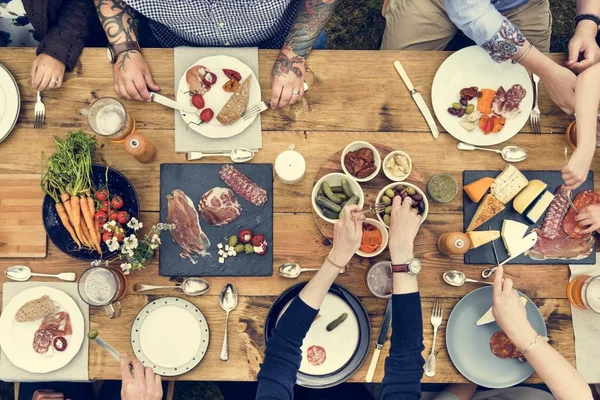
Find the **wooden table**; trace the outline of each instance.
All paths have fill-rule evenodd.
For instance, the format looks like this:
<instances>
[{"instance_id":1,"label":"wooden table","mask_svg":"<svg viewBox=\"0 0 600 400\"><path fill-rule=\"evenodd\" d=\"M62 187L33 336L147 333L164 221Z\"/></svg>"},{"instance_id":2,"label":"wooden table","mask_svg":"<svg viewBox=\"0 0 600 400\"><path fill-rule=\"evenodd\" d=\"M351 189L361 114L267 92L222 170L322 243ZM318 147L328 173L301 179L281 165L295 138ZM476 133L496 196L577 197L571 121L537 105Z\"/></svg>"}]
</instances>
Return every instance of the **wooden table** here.
<instances>
[{"instance_id":1,"label":"wooden table","mask_svg":"<svg viewBox=\"0 0 600 400\"><path fill-rule=\"evenodd\" d=\"M274 269L283 262L295 261L306 267L319 267L331 246L318 232L311 213L310 193L316 171L330 155L355 140L383 143L408 152L426 180L437 172L451 173L460 184L463 169L501 169L505 165L501 158L482 152L460 152L455 149L456 140L444 132L437 141L433 139L424 120L391 64L398 58L429 105L433 76L449 52L315 51L311 56L307 79L311 89L301 102L280 112L268 111L262 115L264 146L254 160L259 163L274 162L276 155L292 144L307 158L307 174L297 186L284 185L276 179L274 186ZM21 114L16 129L0 146L0 173L40 173L40 153L53 151L52 135L64 135L68 130L89 129L82 113L97 97L114 96L112 74L103 49L86 49L74 71L66 75L64 88L43 92L47 111L44 129L33 130L34 91L30 89L30 67L35 54L32 49L0 49L0 62L10 70L19 82L22 100ZM192 371L177 378L185 380L255 380L264 354L263 326L268 309L278 294L291 285L310 277L307 273L296 281L280 278L275 271L271 278L208 278L213 288L207 295L191 300L204 312L211 329L211 343L205 359ZM443 232L462 230L462 196L447 205L432 205L428 219L421 229L415 245L415 254L422 260L424 268L419 279L423 308L425 357L431 348L432 330L429 319L434 298L444 298L444 320L439 334L437 373L434 378L424 378L424 382L466 382L449 360L444 341L447 317L457 301L476 287L471 285L456 289L443 283L441 276L447 269L460 269L472 277L478 276L483 268L464 265L460 257L448 258L437 251L436 241ZM185 156L174 152L174 112L159 105L124 102L135 117L139 128L159 149L157 161L149 165L140 164L119 146L107 143L97 151L97 160L117 168L132 181L140 197L143 223L148 227L159 221L159 167L161 163L185 162ZM554 345L571 363L575 363L573 330L566 290L569 274L567 266L506 266L507 273L515 278L515 286L534 300L544 316ZM564 129L571 120L551 103L543 88L540 101L543 136L532 135L528 124L511 142L527 149L530 157L518 167L525 169L560 169L563 163ZM100 309L91 311L91 323L118 351L132 354L129 337L132 320L137 312L156 295L134 295L130 290L123 302L123 314L118 320L108 320ZM340 277L338 281L359 296L369 313L373 329L372 349L378 335L386 303L371 296L363 284L363 276L371 261L354 257L349 275ZM36 272L84 271L88 265L74 260L62 253L50 243L47 259L0 259L0 269L16 264L27 264ZM226 282L233 282L241 295L238 308L230 315L230 359L226 364L219 360L225 314L219 307L218 294ZM155 79L165 95L173 95L173 51L166 50L143 50ZM91 379L119 379L119 370L115 361L97 346L91 343L89 369ZM270 96L270 71L276 52L260 51L260 79L264 99ZM168 284L168 278L158 277L157 262L145 270L130 276L130 283ZM351 381L364 381L372 353ZM375 378L380 382L384 372L382 355ZM598 184L600 166L595 159L593 166ZM563 55L552 55L557 62L564 62ZM528 382L541 382L535 374ZM384 356L389 350L389 340L384 348Z\"/></svg>"}]
</instances>

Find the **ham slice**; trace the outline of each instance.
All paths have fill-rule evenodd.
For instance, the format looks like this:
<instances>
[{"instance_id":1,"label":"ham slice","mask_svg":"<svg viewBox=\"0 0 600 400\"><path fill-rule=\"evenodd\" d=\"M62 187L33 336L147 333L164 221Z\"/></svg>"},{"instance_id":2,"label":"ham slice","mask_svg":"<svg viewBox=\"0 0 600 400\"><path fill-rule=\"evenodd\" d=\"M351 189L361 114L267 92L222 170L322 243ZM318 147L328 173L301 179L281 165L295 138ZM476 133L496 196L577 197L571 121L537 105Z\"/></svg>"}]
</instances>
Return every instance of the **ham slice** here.
<instances>
[{"instance_id":1,"label":"ham slice","mask_svg":"<svg viewBox=\"0 0 600 400\"><path fill-rule=\"evenodd\" d=\"M227 188L215 187L206 192L202 197L198 206L203 220L214 226L222 226L230 223L237 219L241 214L242 208L234 194L233 191Z\"/></svg>"},{"instance_id":2,"label":"ham slice","mask_svg":"<svg viewBox=\"0 0 600 400\"><path fill-rule=\"evenodd\" d=\"M206 85L203 81L203 79L209 71L206 67L200 65L196 65L188 69L186 73L186 80L189 89L191 93L204 95L210 90L210 86Z\"/></svg>"},{"instance_id":3,"label":"ham slice","mask_svg":"<svg viewBox=\"0 0 600 400\"><path fill-rule=\"evenodd\" d=\"M567 260L577 260L586 258L593 252L595 240L591 234L584 238L570 238L562 229L558 237L551 239L542 237L540 231L536 229L538 233L538 240L534 246L529 252L528 255L531 259L538 260L560 259Z\"/></svg>"},{"instance_id":4,"label":"ham slice","mask_svg":"<svg viewBox=\"0 0 600 400\"><path fill-rule=\"evenodd\" d=\"M167 223L173 224L177 227L169 232L174 242L180 246L182 250L180 254L181 258L187 258L195 265L198 261L198 255L205 256L209 254L206 250L210 247L210 242L208 238L201 228L198 214L190 198L181 189L175 189L171 194L166 196L168 203L168 208Z\"/></svg>"}]
</instances>

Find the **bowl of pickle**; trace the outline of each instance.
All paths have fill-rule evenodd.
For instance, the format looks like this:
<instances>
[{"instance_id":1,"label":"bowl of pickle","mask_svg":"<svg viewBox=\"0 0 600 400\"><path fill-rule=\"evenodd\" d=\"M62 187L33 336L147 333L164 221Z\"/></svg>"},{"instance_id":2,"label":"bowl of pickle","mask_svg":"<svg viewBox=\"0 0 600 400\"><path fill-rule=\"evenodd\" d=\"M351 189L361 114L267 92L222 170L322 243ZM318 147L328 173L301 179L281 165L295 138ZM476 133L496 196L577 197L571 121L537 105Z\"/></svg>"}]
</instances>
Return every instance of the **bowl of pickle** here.
<instances>
[{"instance_id":1,"label":"bowl of pickle","mask_svg":"<svg viewBox=\"0 0 600 400\"><path fill-rule=\"evenodd\" d=\"M398 196L404 199L409 196L412 200L412 208L417 210L417 212L422 218L422 223L426 219L429 209L429 203L425 194L419 187L407 182L396 182L388 185L380 191L376 199L376 203L382 203L386 206L384 211L378 214L377 217L383 224L389 228L390 222L393 199Z\"/></svg>"}]
</instances>

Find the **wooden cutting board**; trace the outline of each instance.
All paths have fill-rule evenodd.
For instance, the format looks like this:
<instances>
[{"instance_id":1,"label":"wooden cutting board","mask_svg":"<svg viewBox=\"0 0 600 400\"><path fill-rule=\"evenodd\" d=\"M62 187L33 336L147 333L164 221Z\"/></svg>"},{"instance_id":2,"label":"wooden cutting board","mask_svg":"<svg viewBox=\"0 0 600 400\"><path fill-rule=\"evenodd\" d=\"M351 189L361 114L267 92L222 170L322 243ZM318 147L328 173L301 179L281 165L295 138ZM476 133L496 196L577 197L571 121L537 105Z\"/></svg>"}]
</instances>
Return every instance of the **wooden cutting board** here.
<instances>
[{"instance_id":1,"label":"wooden cutting board","mask_svg":"<svg viewBox=\"0 0 600 400\"><path fill-rule=\"evenodd\" d=\"M44 196L40 186L40 174L0 174L0 243L0 258L28 257L41 258L46 256L47 246L46 233L42 221L42 202Z\"/></svg>"}]
</instances>

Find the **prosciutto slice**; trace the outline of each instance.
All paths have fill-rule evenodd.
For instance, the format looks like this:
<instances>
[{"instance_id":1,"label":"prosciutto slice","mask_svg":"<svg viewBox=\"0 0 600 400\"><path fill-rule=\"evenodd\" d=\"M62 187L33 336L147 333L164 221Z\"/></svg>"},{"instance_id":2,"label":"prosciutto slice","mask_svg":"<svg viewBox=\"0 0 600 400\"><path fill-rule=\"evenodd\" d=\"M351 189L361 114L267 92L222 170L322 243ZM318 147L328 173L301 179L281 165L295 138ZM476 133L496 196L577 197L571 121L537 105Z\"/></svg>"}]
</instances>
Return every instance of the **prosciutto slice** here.
<instances>
[{"instance_id":1,"label":"prosciutto slice","mask_svg":"<svg viewBox=\"0 0 600 400\"><path fill-rule=\"evenodd\" d=\"M187 258L195 265L198 261L198 255L205 256L209 254L207 250L210 246L210 242L208 238L201 228L198 214L190 198L181 189L175 189L172 193L166 196L168 203L168 208L167 223L174 224L176 228L170 231L171 236L174 242L178 244L181 248L180 257Z\"/></svg>"},{"instance_id":2,"label":"prosciutto slice","mask_svg":"<svg viewBox=\"0 0 600 400\"><path fill-rule=\"evenodd\" d=\"M586 258L592 253L595 242L594 236L590 235L584 238L570 238L562 229L558 237L551 239L540 236L540 231L536 230L538 233L538 240L534 246L529 252L528 255L531 259L538 260L560 259L565 260L577 260Z\"/></svg>"},{"instance_id":3,"label":"prosciutto slice","mask_svg":"<svg viewBox=\"0 0 600 400\"><path fill-rule=\"evenodd\" d=\"M57 312L59 313L49 315L44 318L40 326L34 335L33 344L33 348L38 354L46 354L55 337L61 337L71 335L72 331L69 314L66 312Z\"/></svg>"},{"instance_id":4,"label":"prosciutto slice","mask_svg":"<svg viewBox=\"0 0 600 400\"><path fill-rule=\"evenodd\" d=\"M188 69L186 73L186 82L190 91L195 94L199 94L204 95L210 90L210 86L206 85L203 81L203 79L210 71L205 67L200 65L196 65Z\"/></svg>"}]
</instances>

